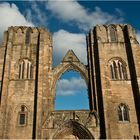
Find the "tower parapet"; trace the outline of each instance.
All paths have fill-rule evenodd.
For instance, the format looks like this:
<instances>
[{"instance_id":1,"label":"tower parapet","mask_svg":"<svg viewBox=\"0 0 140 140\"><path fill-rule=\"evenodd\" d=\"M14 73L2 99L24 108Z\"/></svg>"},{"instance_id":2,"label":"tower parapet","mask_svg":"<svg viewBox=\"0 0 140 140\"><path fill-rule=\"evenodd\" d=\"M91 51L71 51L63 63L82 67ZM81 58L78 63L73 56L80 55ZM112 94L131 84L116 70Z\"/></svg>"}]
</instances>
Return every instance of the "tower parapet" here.
<instances>
[{"instance_id":1,"label":"tower parapet","mask_svg":"<svg viewBox=\"0 0 140 140\"><path fill-rule=\"evenodd\" d=\"M9 41L11 40L13 43L13 45L29 45L27 44L33 45L37 44L38 36L39 32L41 34L43 34L44 38L44 39L48 39L45 41L52 41L52 37L50 36L52 36L47 29L43 28L35 27L19 26L12 26L8 28L8 32L9 36L8 37Z\"/></svg>"},{"instance_id":2,"label":"tower parapet","mask_svg":"<svg viewBox=\"0 0 140 140\"><path fill-rule=\"evenodd\" d=\"M129 33L129 37L132 43L138 43L136 39L136 36L134 28L133 29L131 25L123 24L111 24L109 25L98 25L94 27L90 30L89 36L91 37L92 42L95 42L96 41L100 43L100 42L103 43L119 43L123 42L121 43L125 42L124 37L125 34L124 31L126 27ZM95 33L96 35L96 40L95 37Z\"/></svg>"}]
</instances>

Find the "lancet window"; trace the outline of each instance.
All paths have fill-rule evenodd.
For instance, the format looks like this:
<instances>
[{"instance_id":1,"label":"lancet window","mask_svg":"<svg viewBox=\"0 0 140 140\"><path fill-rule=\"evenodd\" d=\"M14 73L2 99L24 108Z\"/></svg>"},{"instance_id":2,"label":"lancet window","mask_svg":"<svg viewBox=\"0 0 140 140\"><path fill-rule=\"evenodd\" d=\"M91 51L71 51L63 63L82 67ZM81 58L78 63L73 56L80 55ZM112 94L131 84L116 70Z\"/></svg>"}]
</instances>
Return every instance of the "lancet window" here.
<instances>
[{"instance_id":1,"label":"lancet window","mask_svg":"<svg viewBox=\"0 0 140 140\"><path fill-rule=\"evenodd\" d=\"M19 79L31 79L32 77L32 66L31 62L27 59L25 59L21 61L19 65Z\"/></svg>"},{"instance_id":2,"label":"lancet window","mask_svg":"<svg viewBox=\"0 0 140 140\"><path fill-rule=\"evenodd\" d=\"M124 104L120 104L118 107L118 115L119 121L129 121L129 111L128 107Z\"/></svg>"},{"instance_id":3,"label":"lancet window","mask_svg":"<svg viewBox=\"0 0 140 140\"><path fill-rule=\"evenodd\" d=\"M127 75L126 64L121 61L122 60L114 59L116 60L112 60L110 63L110 71L111 79L116 80L126 80L127 79Z\"/></svg>"}]
</instances>

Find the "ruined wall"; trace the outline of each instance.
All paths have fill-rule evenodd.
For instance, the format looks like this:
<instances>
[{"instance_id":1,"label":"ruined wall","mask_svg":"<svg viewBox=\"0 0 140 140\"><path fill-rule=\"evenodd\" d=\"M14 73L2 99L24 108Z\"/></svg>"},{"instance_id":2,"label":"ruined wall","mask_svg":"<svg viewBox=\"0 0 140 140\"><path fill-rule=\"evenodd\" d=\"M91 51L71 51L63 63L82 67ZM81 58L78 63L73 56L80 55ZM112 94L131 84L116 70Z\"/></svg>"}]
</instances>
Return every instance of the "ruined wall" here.
<instances>
[{"instance_id":1,"label":"ruined wall","mask_svg":"<svg viewBox=\"0 0 140 140\"><path fill-rule=\"evenodd\" d=\"M46 80L48 76L48 67L50 70L51 60L51 37L50 33L46 30L42 28L38 28L16 27L10 27L8 30L8 34L7 41L4 47L2 47L6 49L5 66L3 78L3 83L1 103L1 117L2 115L1 122L1 138L32 138L33 119L34 101L34 96L35 92L36 88L36 73L40 79L38 83L40 88L36 92L39 95L38 104L39 109L38 109L39 117L42 113L42 97L43 93L46 94L42 85L42 81ZM26 122L23 126L19 124L19 116L22 112L21 107L23 104L25 107L26 118ZM39 54L40 61L37 60L37 54ZM39 63L39 67L37 71L37 65L36 67L37 62ZM0 51L0 56L2 56L4 52ZM39 123L42 119L40 116L38 119ZM36 128L39 128L38 123Z\"/></svg>"},{"instance_id":2,"label":"ruined wall","mask_svg":"<svg viewBox=\"0 0 140 140\"><path fill-rule=\"evenodd\" d=\"M117 24L119 25L98 25L89 31L87 38L88 67L82 64L72 50L68 51L68 52L60 64L56 68L52 68L52 37L48 30L42 28L28 27L10 27L5 33L4 40L0 49L0 79L2 86L0 110L0 138L13 139L21 138L26 139L35 137L38 138L73 138L75 136L79 138L134 138L134 136L139 136L140 112L140 96L139 92L140 84L140 48L135 36L135 30L129 25ZM58 111L54 110L55 93L56 83L60 75L64 72L71 69L80 72L83 76L88 86L88 91L90 106L90 110ZM127 107L127 119L120 120L118 112L120 105ZM26 118L24 124L21 119L20 115Z\"/></svg>"},{"instance_id":3,"label":"ruined wall","mask_svg":"<svg viewBox=\"0 0 140 140\"><path fill-rule=\"evenodd\" d=\"M139 60L138 58L140 55L140 49L134 33L132 27L129 25L124 25L118 24L120 25L110 25L108 26L104 25L98 25L91 30L87 38L89 63L90 71L89 69L91 85L92 92L94 96L96 104L95 105L98 111L100 116L101 126L101 133L104 134L100 137L115 138L132 138L136 135L139 135L138 123L138 119L136 113L136 97L134 97L134 91L132 83L133 79L132 75L132 70L130 70L135 68L134 67L130 67L132 62L129 58L131 54L128 51L128 47L132 46L132 54L134 57L134 66L136 67L137 79L139 76L139 71L138 69L140 65L138 64ZM125 65L127 76L126 78L119 78L113 79L111 74L110 65L112 60L117 61L121 61ZM118 107L121 103L125 104L128 108L129 116L129 121L119 121L118 112ZM111 40L111 35L109 29L110 27L114 29L116 38ZM131 42L129 44L129 39ZM125 37L128 36L128 39ZM135 41L131 41L132 39ZM129 35L126 34L129 33Z\"/></svg>"}]
</instances>

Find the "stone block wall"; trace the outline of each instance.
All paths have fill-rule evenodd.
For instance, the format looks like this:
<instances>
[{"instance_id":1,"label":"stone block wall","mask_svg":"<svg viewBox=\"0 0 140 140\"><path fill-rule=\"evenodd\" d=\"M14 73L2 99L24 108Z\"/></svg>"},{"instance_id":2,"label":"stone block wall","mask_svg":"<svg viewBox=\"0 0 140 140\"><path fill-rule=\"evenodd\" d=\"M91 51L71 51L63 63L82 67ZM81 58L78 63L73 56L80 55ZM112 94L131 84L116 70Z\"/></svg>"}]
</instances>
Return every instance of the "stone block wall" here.
<instances>
[{"instance_id":1,"label":"stone block wall","mask_svg":"<svg viewBox=\"0 0 140 140\"><path fill-rule=\"evenodd\" d=\"M132 84L136 85L137 83L139 72L138 67L140 66L139 63L140 50L133 28L129 25L122 25L117 25L98 25L91 30L87 38L88 49L89 65L89 70L91 82L92 83L91 87L96 103L97 109L99 113L101 125L101 133L104 134L102 137L113 138L134 138L134 134L135 135L139 136L139 128L138 121L139 119L137 114L138 110L138 106L140 107L135 100L136 100L136 97L139 98L138 95L135 95L134 87ZM113 59L118 61L118 60L125 64L127 77L126 79L112 79L110 67L110 63ZM128 108L129 116L129 121L119 121L118 108L121 103L125 104ZM110 26L115 30L116 41L111 40ZM137 77L132 78L132 74L135 72L131 70L136 68L136 73ZM132 55L128 52L130 47L132 48ZM132 61L132 56L134 59L134 65L131 64L133 60ZM135 80L135 83L132 82ZM127 35L127 40L126 38ZM94 89L93 87L94 84Z\"/></svg>"},{"instance_id":2,"label":"stone block wall","mask_svg":"<svg viewBox=\"0 0 140 140\"><path fill-rule=\"evenodd\" d=\"M10 27L7 32L7 40L5 44L1 49L0 54L1 59L0 60L0 74L5 73L1 76L1 80L3 78L2 84L3 88L2 87L1 102L1 120L0 127L2 131L1 132L0 138L14 138L12 139L21 138L32 138L33 121L34 115L33 117L34 111L34 96L35 92L37 93L39 98L38 99L38 117L39 123L43 117L40 117L40 114L42 114L42 97L44 93L45 97L47 93L44 89L42 81L47 82L44 84L48 85L48 79L49 71L51 71L52 55L51 51L52 47L51 42L52 44L51 35L47 30L42 28L18 27ZM23 104L26 108L26 125L19 125L19 114L21 110ZM37 83L35 82L37 74L40 79ZM36 84L39 85L38 91L35 91ZM4 60L5 62L5 66L2 65ZM37 61L40 64L37 68ZM6 53L5 59L4 57L4 53ZM31 64L28 66L28 62ZM37 123L37 129L39 126ZM28 36L27 33L27 29L28 30ZM3 67L5 68L3 72ZM20 74L25 76L20 76ZM6 49L6 52L3 51ZM39 59L37 56L38 53ZM30 73L30 78L29 76Z\"/></svg>"}]
</instances>

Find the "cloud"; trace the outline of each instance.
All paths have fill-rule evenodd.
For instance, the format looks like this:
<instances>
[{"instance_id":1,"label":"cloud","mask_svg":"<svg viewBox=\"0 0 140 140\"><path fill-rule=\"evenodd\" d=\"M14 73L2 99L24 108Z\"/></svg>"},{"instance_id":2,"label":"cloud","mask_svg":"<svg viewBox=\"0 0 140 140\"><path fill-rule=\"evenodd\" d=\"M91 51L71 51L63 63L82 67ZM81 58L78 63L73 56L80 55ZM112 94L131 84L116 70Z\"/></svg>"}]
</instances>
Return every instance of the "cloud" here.
<instances>
[{"instance_id":1,"label":"cloud","mask_svg":"<svg viewBox=\"0 0 140 140\"><path fill-rule=\"evenodd\" d=\"M114 23L118 23L123 22L124 19L121 17L120 17L122 14L121 10L117 8L113 10L117 11L116 12L115 15L107 13L107 12L102 11L102 9L98 7L95 7L94 11L89 11L91 10L87 9L81 5L75 0L65 1L53 1L49 0L46 5L46 8L52 12L58 18L66 22L75 22L75 24L77 24L79 28L84 30L87 31L93 26L95 26L97 24L103 24Z\"/></svg>"},{"instance_id":2,"label":"cloud","mask_svg":"<svg viewBox=\"0 0 140 140\"><path fill-rule=\"evenodd\" d=\"M1 41L3 37L3 33L6 29L7 30L8 27L13 26L33 26L33 23L30 22L25 19L24 15L21 14L18 8L15 4L11 4L10 6L10 4L5 2L6 3L0 3L0 20L1 18L0 25L0 39Z\"/></svg>"},{"instance_id":3,"label":"cloud","mask_svg":"<svg viewBox=\"0 0 140 140\"><path fill-rule=\"evenodd\" d=\"M83 30L84 31L89 31L89 29L97 24L117 23L121 22L125 19L121 18L123 14L123 12L119 9L118 8L114 9L116 13L115 14L115 15L102 11L103 10L98 7L95 7L94 11L89 11L91 10L87 9L81 5L75 0L63 1L54 1L48 0L48 2L46 4L46 8L52 12L60 21L61 19L63 23L64 22L68 23L68 25L75 23L77 26L78 24L78 28ZM53 62L55 62L54 66L55 65L57 64L61 61L68 50L68 49L72 49L81 61L85 64L87 64L87 56L86 51L87 53L86 46L86 40L85 36L87 35L80 33L71 33L65 30L62 29L54 33L53 38L53 49L54 47L53 54Z\"/></svg>"},{"instance_id":4,"label":"cloud","mask_svg":"<svg viewBox=\"0 0 140 140\"><path fill-rule=\"evenodd\" d=\"M58 64L63 58L66 53L69 49L72 49L80 60L82 62L86 64L87 60L86 47L86 41L85 34L75 33L71 33L62 29L60 30L59 31L54 33L53 36L53 60L55 63L54 65Z\"/></svg>"},{"instance_id":5,"label":"cloud","mask_svg":"<svg viewBox=\"0 0 140 140\"><path fill-rule=\"evenodd\" d=\"M65 96L79 94L86 89L87 89L86 84L83 78L82 80L79 76L79 78L73 77L70 79L62 79L58 80L57 87L57 95Z\"/></svg>"},{"instance_id":6,"label":"cloud","mask_svg":"<svg viewBox=\"0 0 140 140\"><path fill-rule=\"evenodd\" d=\"M47 17L46 12L42 11L45 9L42 10L42 8L41 10L43 2L41 0L40 2L34 1L29 1L30 6L31 5L30 9L26 9L25 12L26 18L29 19L27 20L32 22L37 26L46 26L47 22Z\"/></svg>"}]
</instances>

